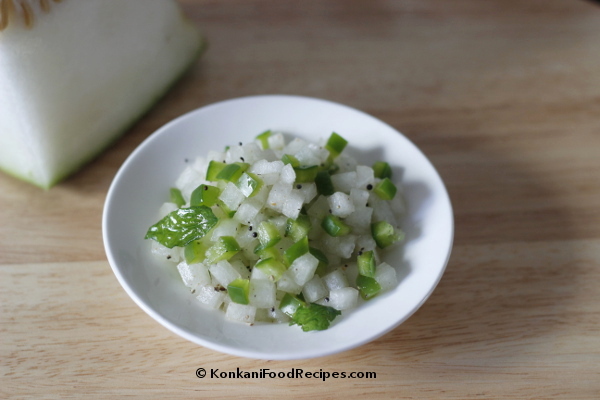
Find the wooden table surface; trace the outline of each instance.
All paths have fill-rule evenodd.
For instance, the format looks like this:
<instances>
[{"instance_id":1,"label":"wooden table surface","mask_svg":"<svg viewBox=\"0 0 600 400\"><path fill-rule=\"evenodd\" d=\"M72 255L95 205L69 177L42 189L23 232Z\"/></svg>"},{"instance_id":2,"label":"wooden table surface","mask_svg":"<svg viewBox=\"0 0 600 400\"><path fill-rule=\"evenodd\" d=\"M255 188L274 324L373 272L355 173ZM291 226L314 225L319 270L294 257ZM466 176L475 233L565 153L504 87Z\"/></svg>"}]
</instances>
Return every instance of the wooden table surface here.
<instances>
[{"instance_id":1,"label":"wooden table surface","mask_svg":"<svg viewBox=\"0 0 600 400\"><path fill-rule=\"evenodd\" d=\"M591 2L560 0L373 0L367 1L181 0L185 11L207 36L211 47L177 86L115 145L69 180L46 192L1 174L0 179L0 398L78 398L139 397L147 399L210 398L495 398L532 398L599 399L600 391L600 7ZM143 139L166 122L194 108L229 98L264 93L296 94L328 99L361 109L395 126L427 154L447 184L455 212L455 245L446 273L427 303L405 323L376 341L345 353L318 359L280 362L237 358L197 346L164 329L135 305L118 283L106 261L101 235L101 212L109 184L122 162ZM197 379L195 370L204 369L287 372L293 368L315 371L376 372L373 379Z\"/></svg>"}]
</instances>

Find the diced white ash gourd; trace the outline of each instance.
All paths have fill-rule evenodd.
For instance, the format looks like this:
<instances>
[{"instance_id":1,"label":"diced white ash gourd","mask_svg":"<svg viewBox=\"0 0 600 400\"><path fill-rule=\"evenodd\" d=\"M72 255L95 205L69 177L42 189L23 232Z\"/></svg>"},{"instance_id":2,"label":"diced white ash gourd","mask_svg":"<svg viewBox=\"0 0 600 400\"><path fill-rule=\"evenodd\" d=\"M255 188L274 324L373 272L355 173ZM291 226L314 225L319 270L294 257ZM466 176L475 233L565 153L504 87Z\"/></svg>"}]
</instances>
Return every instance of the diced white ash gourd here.
<instances>
[{"instance_id":1,"label":"diced white ash gourd","mask_svg":"<svg viewBox=\"0 0 600 400\"><path fill-rule=\"evenodd\" d=\"M378 265L377 265L374 279L378 282L381 287L382 291L386 291L395 287L398 285L396 270L387 263L384 262Z\"/></svg>"},{"instance_id":2,"label":"diced white ash gourd","mask_svg":"<svg viewBox=\"0 0 600 400\"><path fill-rule=\"evenodd\" d=\"M289 184L290 186L294 183L296 178L296 174L291 164L287 164L281 169L279 180L284 183Z\"/></svg>"},{"instance_id":3,"label":"diced white ash gourd","mask_svg":"<svg viewBox=\"0 0 600 400\"><path fill-rule=\"evenodd\" d=\"M355 188L362 189L366 188L369 184L373 185L375 181L373 168L367 166L357 165L356 168L356 175Z\"/></svg>"},{"instance_id":4,"label":"diced white ash gourd","mask_svg":"<svg viewBox=\"0 0 600 400\"><path fill-rule=\"evenodd\" d=\"M352 188L349 194L352 201L355 207L355 208L359 208L366 207L369 200L369 193L367 190L355 188Z\"/></svg>"},{"instance_id":5,"label":"diced white ash gourd","mask_svg":"<svg viewBox=\"0 0 600 400\"><path fill-rule=\"evenodd\" d=\"M281 211L286 217L293 219L297 219L302 208L304 201L304 194L300 192L296 189L292 189L291 191L285 200L284 204Z\"/></svg>"},{"instance_id":6,"label":"diced white ash gourd","mask_svg":"<svg viewBox=\"0 0 600 400\"><path fill-rule=\"evenodd\" d=\"M194 161L192 165L193 168L204 178L206 175L206 173L209 162L205 157L197 157Z\"/></svg>"},{"instance_id":7,"label":"diced white ash gourd","mask_svg":"<svg viewBox=\"0 0 600 400\"><path fill-rule=\"evenodd\" d=\"M357 166L357 161L352 157L346 154L342 153L337 157L336 162L339 168L339 171L342 173L350 171L355 171Z\"/></svg>"},{"instance_id":8,"label":"diced white ash gourd","mask_svg":"<svg viewBox=\"0 0 600 400\"><path fill-rule=\"evenodd\" d=\"M273 185L279 179L279 175L281 171L284 166L283 162L279 160L270 162L266 160L260 160L254 164L249 168L249 172L256 174L262 180L265 185Z\"/></svg>"},{"instance_id":9,"label":"diced white ash gourd","mask_svg":"<svg viewBox=\"0 0 600 400\"><path fill-rule=\"evenodd\" d=\"M185 261L181 261L177 266L178 271L185 285L190 288L194 289L199 286L205 286L211 284L211 277L207 266L201 263L191 264L188 265Z\"/></svg>"},{"instance_id":10,"label":"diced white ash gourd","mask_svg":"<svg viewBox=\"0 0 600 400\"><path fill-rule=\"evenodd\" d=\"M237 234L240 226L238 221L234 219L226 218L228 219L221 219L218 223L213 229L213 232L211 238L212 241L216 241L219 237L226 236L230 236L235 237Z\"/></svg>"},{"instance_id":11,"label":"diced white ash gourd","mask_svg":"<svg viewBox=\"0 0 600 400\"><path fill-rule=\"evenodd\" d=\"M288 270L290 273L292 278L298 285L302 286L312 278L318 266L318 261L311 253L306 253L293 261Z\"/></svg>"},{"instance_id":12,"label":"diced white ash gourd","mask_svg":"<svg viewBox=\"0 0 600 400\"><path fill-rule=\"evenodd\" d=\"M197 288L196 293L199 293L196 297L198 301L199 301L210 308L214 309L218 309L223 303L227 295L225 291L218 290L214 286L210 285L202 286Z\"/></svg>"},{"instance_id":13,"label":"diced white ash gourd","mask_svg":"<svg viewBox=\"0 0 600 400\"><path fill-rule=\"evenodd\" d=\"M350 215L355 211L355 207L349 195L345 193L341 192L336 192L328 197L329 208L332 214L339 217L344 218Z\"/></svg>"},{"instance_id":14,"label":"diced white ash gourd","mask_svg":"<svg viewBox=\"0 0 600 400\"><path fill-rule=\"evenodd\" d=\"M253 268L251 272L250 279L253 280L269 280L272 278L271 277L258 268Z\"/></svg>"},{"instance_id":15,"label":"diced white ash gourd","mask_svg":"<svg viewBox=\"0 0 600 400\"><path fill-rule=\"evenodd\" d=\"M305 300L310 303L314 302L326 296L329 291L324 281L318 275L314 275L304 286L302 290L302 293Z\"/></svg>"},{"instance_id":16,"label":"diced white ash gourd","mask_svg":"<svg viewBox=\"0 0 600 400\"><path fill-rule=\"evenodd\" d=\"M277 211L281 212L287 198L290 194L292 190L292 185L284 182L278 181L273 186L271 190L267 199L266 207L270 208Z\"/></svg>"},{"instance_id":17,"label":"diced white ash gourd","mask_svg":"<svg viewBox=\"0 0 600 400\"><path fill-rule=\"evenodd\" d=\"M302 183L301 185L300 183L300 188L296 188L296 189L303 197L303 202L306 204L310 203L315 197L317 194L317 188L315 183Z\"/></svg>"},{"instance_id":18,"label":"diced white ash gourd","mask_svg":"<svg viewBox=\"0 0 600 400\"><path fill-rule=\"evenodd\" d=\"M289 316L279 309L279 301L277 301L274 307L273 307L269 309L268 310L269 317L273 320L278 323L286 323L290 320Z\"/></svg>"},{"instance_id":19,"label":"diced white ash gourd","mask_svg":"<svg viewBox=\"0 0 600 400\"><path fill-rule=\"evenodd\" d=\"M179 263L181 257L181 253L179 248L175 247L170 249L155 241L151 241L151 253L158 259L162 261L168 261L174 263Z\"/></svg>"},{"instance_id":20,"label":"diced white ash gourd","mask_svg":"<svg viewBox=\"0 0 600 400\"><path fill-rule=\"evenodd\" d=\"M275 283L268 279L250 279L249 298L250 304L258 308L270 308L275 306L276 302L276 290Z\"/></svg>"},{"instance_id":21,"label":"diced white ash gourd","mask_svg":"<svg viewBox=\"0 0 600 400\"><path fill-rule=\"evenodd\" d=\"M302 290L302 286L297 283L296 282L292 273L289 268L276 283L277 290L293 294L299 294Z\"/></svg>"},{"instance_id":22,"label":"diced white ash gourd","mask_svg":"<svg viewBox=\"0 0 600 400\"><path fill-rule=\"evenodd\" d=\"M268 138L269 147L272 149L277 150L281 150L284 148L285 144L285 138L281 132L278 132L274 133L270 136Z\"/></svg>"},{"instance_id":23,"label":"diced white ash gourd","mask_svg":"<svg viewBox=\"0 0 600 400\"><path fill-rule=\"evenodd\" d=\"M364 235L360 235L357 240L356 248L359 250L366 251L375 250L376 248L376 243L371 234L369 233Z\"/></svg>"},{"instance_id":24,"label":"diced white ash gourd","mask_svg":"<svg viewBox=\"0 0 600 400\"><path fill-rule=\"evenodd\" d=\"M340 192L349 193L351 189L355 187L356 177L356 171L348 171L350 172L339 173L332 176L331 179L335 190Z\"/></svg>"},{"instance_id":25,"label":"diced white ash gourd","mask_svg":"<svg viewBox=\"0 0 600 400\"><path fill-rule=\"evenodd\" d=\"M234 183L228 182L225 188L220 195L219 198L229 209L233 210L237 210L240 205L246 198L245 196Z\"/></svg>"},{"instance_id":26,"label":"diced white ash gourd","mask_svg":"<svg viewBox=\"0 0 600 400\"><path fill-rule=\"evenodd\" d=\"M262 150L256 142L251 142L243 144L243 152L242 157L244 157L244 162L252 164L262 159L264 159Z\"/></svg>"},{"instance_id":27,"label":"diced white ash gourd","mask_svg":"<svg viewBox=\"0 0 600 400\"><path fill-rule=\"evenodd\" d=\"M327 274L322 278L329 291L336 289L344 288L349 286L348 280L345 273L341 268L338 268L333 271Z\"/></svg>"},{"instance_id":28,"label":"diced white ash gourd","mask_svg":"<svg viewBox=\"0 0 600 400\"><path fill-rule=\"evenodd\" d=\"M356 262L349 262L351 263L344 264L342 267L345 273L348 280L348 282L355 283L358 276L358 267Z\"/></svg>"},{"instance_id":29,"label":"diced white ash gourd","mask_svg":"<svg viewBox=\"0 0 600 400\"><path fill-rule=\"evenodd\" d=\"M331 252L345 259L349 259L351 257L356 245L356 235L348 235L336 237L332 237L328 235L324 235L326 248Z\"/></svg>"},{"instance_id":30,"label":"diced white ash gourd","mask_svg":"<svg viewBox=\"0 0 600 400\"><path fill-rule=\"evenodd\" d=\"M256 308L255 318L255 322L271 322L270 313L269 314L269 309L261 308Z\"/></svg>"},{"instance_id":31,"label":"diced white ash gourd","mask_svg":"<svg viewBox=\"0 0 600 400\"><path fill-rule=\"evenodd\" d=\"M219 284L226 288L229 284L236 279L241 278L241 274L234 268L233 268L229 262L225 260L222 260L217 263L209 266L210 275L215 278Z\"/></svg>"},{"instance_id":32,"label":"diced white ash gourd","mask_svg":"<svg viewBox=\"0 0 600 400\"><path fill-rule=\"evenodd\" d=\"M232 145L234 146L230 146L227 152L225 152L225 159L226 163L243 162L245 162L244 153L243 147L239 145ZM244 159L243 161L241 160Z\"/></svg>"},{"instance_id":33,"label":"diced white ash gourd","mask_svg":"<svg viewBox=\"0 0 600 400\"><path fill-rule=\"evenodd\" d=\"M309 143L304 147L294 154L301 166L308 166L319 165L325 162L329 155L328 151L322 147L312 143Z\"/></svg>"},{"instance_id":34,"label":"diced white ash gourd","mask_svg":"<svg viewBox=\"0 0 600 400\"><path fill-rule=\"evenodd\" d=\"M351 309L356 307L358 300L359 291L357 289L350 287L343 287L345 288L334 289L330 291L328 297L329 301L325 304L335 309L340 310L346 310Z\"/></svg>"},{"instance_id":35,"label":"diced white ash gourd","mask_svg":"<svg viewBox=\"0 0 600 400\"><path fill-rule=\"evenodd\" d=\"M254 323L255 319L256 311L256 307L250 305L246 305L230 302L227 307L225 316L228 320L250 324Z\"/></svg>"},{"instance_id":36,"label":"diced white ash gourd","mask_svg":"<svg viewBox=\"0 0 600 400\"><path fill-rule=\"evenodd\" d=\"M398 227L398 221L390 207L389 202L384 200L380 200L373 205L373 212L372 221L375 222L381 221L385 221L389 223L394 227Z\"/></svg>"},{"instance_id":37,"label":"diced white ash gourd","mask_svg":"<svg viewBox=\"0 0 600 400\"><path fill-rule=\"evenodd\" d=\"M259 243L257 238L253 236L254 231L249 230L248 227L245 226L240 228L236 237L235 238L237 242L242 249L246 248L251 249L255 248Z\"/></svg>"},{"instance_id":38,"label":"diced white ash gourd","mask_svg":"<svg viewBox=\"0 0 600 400\"><path fill-rule=\"evenodd\" d=\"M243 261L239 260L235 260L232 258L229 262L232 267L233 268L239 273L242 279L249 279L251 275L250 271Z\"/></svg>"},{"instance_id":39,"label":"diced white ash gourd","mask_svg":"<svg viewBox=\"0 0 600 400\"><path fill-rule=\"evenodd\" d=\"M349 225L354 228L353 232L358 233L370 233L370 229L373 213L373 208L364 206L362 207L356 207L354 212L346 217L345 222Z\"/></svg>"},{"instance_id":40,"label":"diced white ash gourd","mask_svg":"<svg viewBox=\"0 0 600 400\"><path fill-rule=\"evenodd\" d=\"M289 142L283 149L283 153L291 155L295 155L306 146L307 142L299 138L295 138Z\"/></svg>"},{"instance_id":41,"label":"diced white ash gourd","mask_svg":"<svg viewBox=\"0 0 600 400\"><path fill-rule=\"evenodd\" d=\"M319 196L315 202L309 207L307 211L308 215L316 218L320 220L324 218L329 212L329 206L328 202L327 197L323 196Z\"/></svg>"},{"instance_id":42,"label":"diced white ash gourd","mask_svg":"<svg viewBox=\"0 0 600 400\"><path fill-rule=\"evenodd\" d=\"M253 198L248 198L241 203L233 217L237 221L243 224L250 225L251 221L256 217L262 208L262 204L258 201Z\"/></svg>"},{"instance_id":43,"label":"diced white ash gourd","mask_svg":"<svg viewBox=\"0 0 600 400\"><path fill-rule=\"evenodd\" d=\"M188 165L184 170L175 183L175 187L181 191L182 195L187 202L189 202L191 194L199 185L205 183L205 175L203 175L199 172L191 165Z\"/></svg>"}]
</instances>

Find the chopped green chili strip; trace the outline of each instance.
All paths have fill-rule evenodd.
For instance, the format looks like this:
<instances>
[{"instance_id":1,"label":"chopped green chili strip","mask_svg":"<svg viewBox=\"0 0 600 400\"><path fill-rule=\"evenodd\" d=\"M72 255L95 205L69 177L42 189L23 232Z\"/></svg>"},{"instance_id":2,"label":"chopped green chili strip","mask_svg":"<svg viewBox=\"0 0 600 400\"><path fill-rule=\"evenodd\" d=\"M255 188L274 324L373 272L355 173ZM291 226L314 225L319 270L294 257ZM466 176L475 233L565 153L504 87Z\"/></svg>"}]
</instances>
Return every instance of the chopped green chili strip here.
<instances>
[{"instance_id":1,"label":"chopped green chili strip","mask_svg":"<svg viewBox=\"0 0 600 400\"><path fill-rule=\"evenodd\" d=\"M211 160L207 168L206 176L206 180L213 182L218 181L217 177L218 175L223 169L227 164L223 162L212 160Z\"/></svg>"},{"instance_id":2,"label":"chopped green chili strip","mask_svg":"<svg viewBox=\"0 0 600 400\"><path fill-rule=\"evenodd\" d=\"M283 274L287 269L283 263L278 260L274 258L266 258L268 259L263 259L258 262L254 267L257 268L262 272L267 275L273 277L273 280L276 281L280 279Z\"/></svg>"},{"instance_id":3,"label":"chopped green chili strip","mask_svg":"<svg viewBox=\"0 0 600 400\"><path fill-rule=\"evenodd\" d=\"M296 220L289 218L287 221L285 236L290 237L294 242L300 241L299 240L308 235L312 225L310 219L307 215L300 214Z\"/></svg>"},{"instance_id":4,"label":"chopped green chili strip","mask_svg":"<svg viewBox=\"0 0 600 400\"><path fill-rule=\"evenodd\" d=\"M170 201L175 204L178 206L176 207L181 207L186 204L182 194L180 190L176 188L171 188L170 191Z\"/></svg>"},{"instance_id":5,"label":"chopped green chili strip","mask_svg":"<svg viewBox=\"0 0 600 400\"><path fill-rule=\"evenodd\" d=\"M313 247L309 247L309 250L310 254L314 256L319 262L319 263L315 272L318 276L322 276L327 272L328 264L329 266L329 261L326 256L322 251L318 249Z\"/></svg>"},{"instance_id":6,"label":"chopped green chili strip","mask_svg":"<svg viewBox=\"0 0 600 400\"><path fill-rule=\"evenodd\" d=\"M326 171L319 171L315 178L315 182L318 194L325 196L331 196L335 191L331 178L330 174Z\"/></svg>"},{"instance_id":7,"label":"chopped green chili strip","mask_svg":"<svg viewBox=\"0 0 600 400\"><path fill-rule=\"evenodd\" d=\"M248 172L244 172L237 181L236 185L240 190L246 197L250 197L255 196L259 192L263 185L263 180L254 174Z\"/></svg>"},{"instance_id":8,"label":"chopped green chili strip","mask_svg":"<svg viewBox=\"0 0 600 400\"><path fill-rule=\"evenodd\" d=\"M305 303L295 296L289 293L285 293L285 294L281 300L279 306L280 310L286 314L291 317L293 316L297 309L305 305Z\"/></svg>"},{"instance_id":9,"label":"chopped green chili strip","mask_svg":"<svg viewBox=\"0 0 600 400\"><path fill-rule=\"evenodd\" d=\"M338 133L333 132L330 136L325 146L326 149L329 150L331 159L334 159L340 155L346 146L348 142L342 137Z\"/></svg>"},{"instance_id":10,"label":"chopped green chili strip","mask_svg":"<svg viewBox=\"0 0 600 400\"><path fill-rule=\"evenodd\" d=\"M381 290L381 285L373 278L358 274L356 281L357 287L359 290L360 294L363 299L367 300L377 295Z\"/></svg>"},{"instance_id":11,"label":"chopped green chili strip","mask_svg":"<svg viewBox=\"0 0 600 400\"><path fill-rule=\"evenodd\" d=\"M316 178L319 171L319 167L315 165L316 166L302 167L298 167L294 168L296 175L296 182L302 183L309 182L314 182Z\"/></svg>"},{"instance_id":12,"label":"chopped green chili strip","mask_svg":"<svg viewBox=\"0 0 600 400\"><path fill-rule=\"evenodd\" d=\"M266 248L274 245L281 240L281 236L276 226L272 222L266 221L262 221L257 230L258 235L258 239L263 248Z\"/></svg>"},{"instance_id":13,"label":"chopped green chili strip","mask_svg":"<svg viewBox=\"0 0 600 400\"><path fill-rule=\"evenodd\" d=\"M205 184L201 184L191 193L190 206L197 206L202 205L206 206L211 207L217 203L221 190L217 187Z\"/></svg>"},{"instance_id":14,"label":"chopped green chili strip","mask_svg":"<svg viewBox=\"0 0 600 400\"><path fill-rule=\"evenodd\" d=\"M286 265L290 266L293 262L295 260L301 256L309 252L308 237L305 237L300 240L292 245L286 250L285 250L283 255Z\"/></svg>"},{"instance_id":15,"label":"chopped green chili strip","mask_svg":"<svg viewBox=\"0 0 600 400\"><path fill-rule=\"evenodd\" d=\"M294 168L296 168L300 166L299 160L294 156L293 155L285 154L284 154L281 159L284 164L289 164Z\"/></svg>"},{"instance_id":16,"label":"chopped green chili strip","mask_svg":"<svg viewBox=\"0 0 600 400\"><path fill-rule=\"evenodd\" d=\"M397 190L396 186L393 184L389 178L385 178L375 185L373 192L379 197L384 200L392 200L396 194Z\"/></svg>"},{"instance_id":17,"label":"chopped green chili strip","mask_svg":"<svg viewBox=\"0 0 600 400\"><path fill-rule=\"evenodd\" d=\"M260 143L263 149L268 149L270 148L268 139L271 135L272 134L271 130L268 130L264 132L255 137Z\"/></svg>"},{"instance_id":18,"label":"chopped green chili strip","mask_svg":"<svg viewBox=\"0 0 600 400\"><path fill-rule=\"evenodd\" d=\"M371 250L369 251L365 251L357 257L358 270L359 274L367 277L371 277L371 278L375 276L376 264L374 252Z\"/></svg>"},{"instance_id":19,"label":"chopped green chili strip","mask_svg":"<svg viewBox=\"0 0 600 400\"><path fill-rule=\"evenodd\" d=\"M342 221L339 217L329 214L322 220L321 226L329 236L337 237L349 234L351 230L349 226Z\"/></svg>"},{"instance_id":20,"label":"chopped green chili strip","mask_svg":"<svg viewBox=\"0 0 600 400\"><path fill-rule=\"evenodd\" d=\"M228 285L227 289L229 296L233 302L246 305L249 304L249 290L250 282L248 279L244 279L238 278L233 281Z\"/></svg>"},{"instance_id":21,"label":"chopped green chili strip","mask_svg":"<svg viewBox=\"0 0 600 400\"><path fill-rule=\"evenodd\" d=\"M221 236L206 252L206 258L209 263L212 264L222 260L228 260L241 250L241 249L234 237L228 236Z\"/></svg>"},{"instance_id":22,"label":"chopped green chili strip","mask_svg":"<svg viewBox=\"0 0 600 400\"><path fill-rule=\"evenodd\" d=\"M379 248L385 248L390 246L396 242L403 239L404 235L403 232L397 232L392 225L385 221L380 221L375 223L371 224L371 230L372 236L376 243Z\"/></svg>"},{"instance_id":23,"label":"chopped green chili strip","mask_svg":"<svg viewBox=\"0 0 600 400\"><path fill-rule=\"evenodd\" d=\"M392 175L392 171L390 166L389 163L382 161L378 161L373 164L372 168L373 168L375 178L378 178L382 179L387 178L391 178Z\"/></svg>"},{"instance_id":24,"label":"chopped green chili strip","mask_svg":"<svg viewBox=\"0 0 600 400\"><path fill-rule=\"evenodd\" d=\"M219 172L216 176L216 180L222 180L230 182L236 182L244 172L248 169L249 165L246 163L237 162L225 165Z\"/></svg>"}]
</instances>

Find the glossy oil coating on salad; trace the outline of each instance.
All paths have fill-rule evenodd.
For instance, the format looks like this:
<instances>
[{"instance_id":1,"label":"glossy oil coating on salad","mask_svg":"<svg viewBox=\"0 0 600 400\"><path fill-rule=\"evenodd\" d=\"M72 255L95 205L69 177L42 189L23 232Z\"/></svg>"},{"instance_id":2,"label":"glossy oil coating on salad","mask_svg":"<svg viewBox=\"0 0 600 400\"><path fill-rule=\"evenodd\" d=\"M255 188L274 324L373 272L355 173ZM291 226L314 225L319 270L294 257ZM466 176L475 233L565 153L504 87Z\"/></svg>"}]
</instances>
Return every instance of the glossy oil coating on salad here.
<instances>
[{"instance_id":1,"label":"glossy oil coating on salad","mask_svg":"<svg viewBox=\"0 0 600 400\"><path fill-rule=\"evenodd\" d=\"M380 259L380 253L402 242L404 235L399 226L405 207L401 189L392 179L392 169L387 162L379 161L370 166L360 165L344 151L347 141L335 132L319 145L296 137L288 142L283 134L266 131L250 142L229 146L222 152L211 151L206 157L199 157L185 169L166 195L171 197L159 210L159 221L149 228L145 239L152 239L152 253L162 260L167 260L175 264L183 282L205 307L223 310L227 319L250 324L257 322L277 322L300 326L304 331L323 330L344 310L350 310L397 285L396 270Z\"/></svg>"}]
</instances>

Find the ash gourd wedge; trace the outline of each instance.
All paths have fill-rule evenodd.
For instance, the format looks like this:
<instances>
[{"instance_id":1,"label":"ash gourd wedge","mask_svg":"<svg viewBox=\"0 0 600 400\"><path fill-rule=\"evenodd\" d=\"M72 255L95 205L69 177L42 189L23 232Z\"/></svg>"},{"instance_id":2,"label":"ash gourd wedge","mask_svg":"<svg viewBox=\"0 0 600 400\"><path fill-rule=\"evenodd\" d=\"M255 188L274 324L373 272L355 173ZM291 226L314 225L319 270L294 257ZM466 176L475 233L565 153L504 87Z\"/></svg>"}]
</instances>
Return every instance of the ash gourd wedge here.
<instances>
[{"instance_id":1,"label":"ash gourd wedge","mask_svg":"<svg viewBox=\"0 0 600 400\"><path fill-rule=\"evenodd\" d=\"M203 50L204 42L198 31L183 15L174 0L0 0L0 168L9 174L44 188L51 187L97 155L123 133L162 96Z\"/></svg>"}]
</instances>

